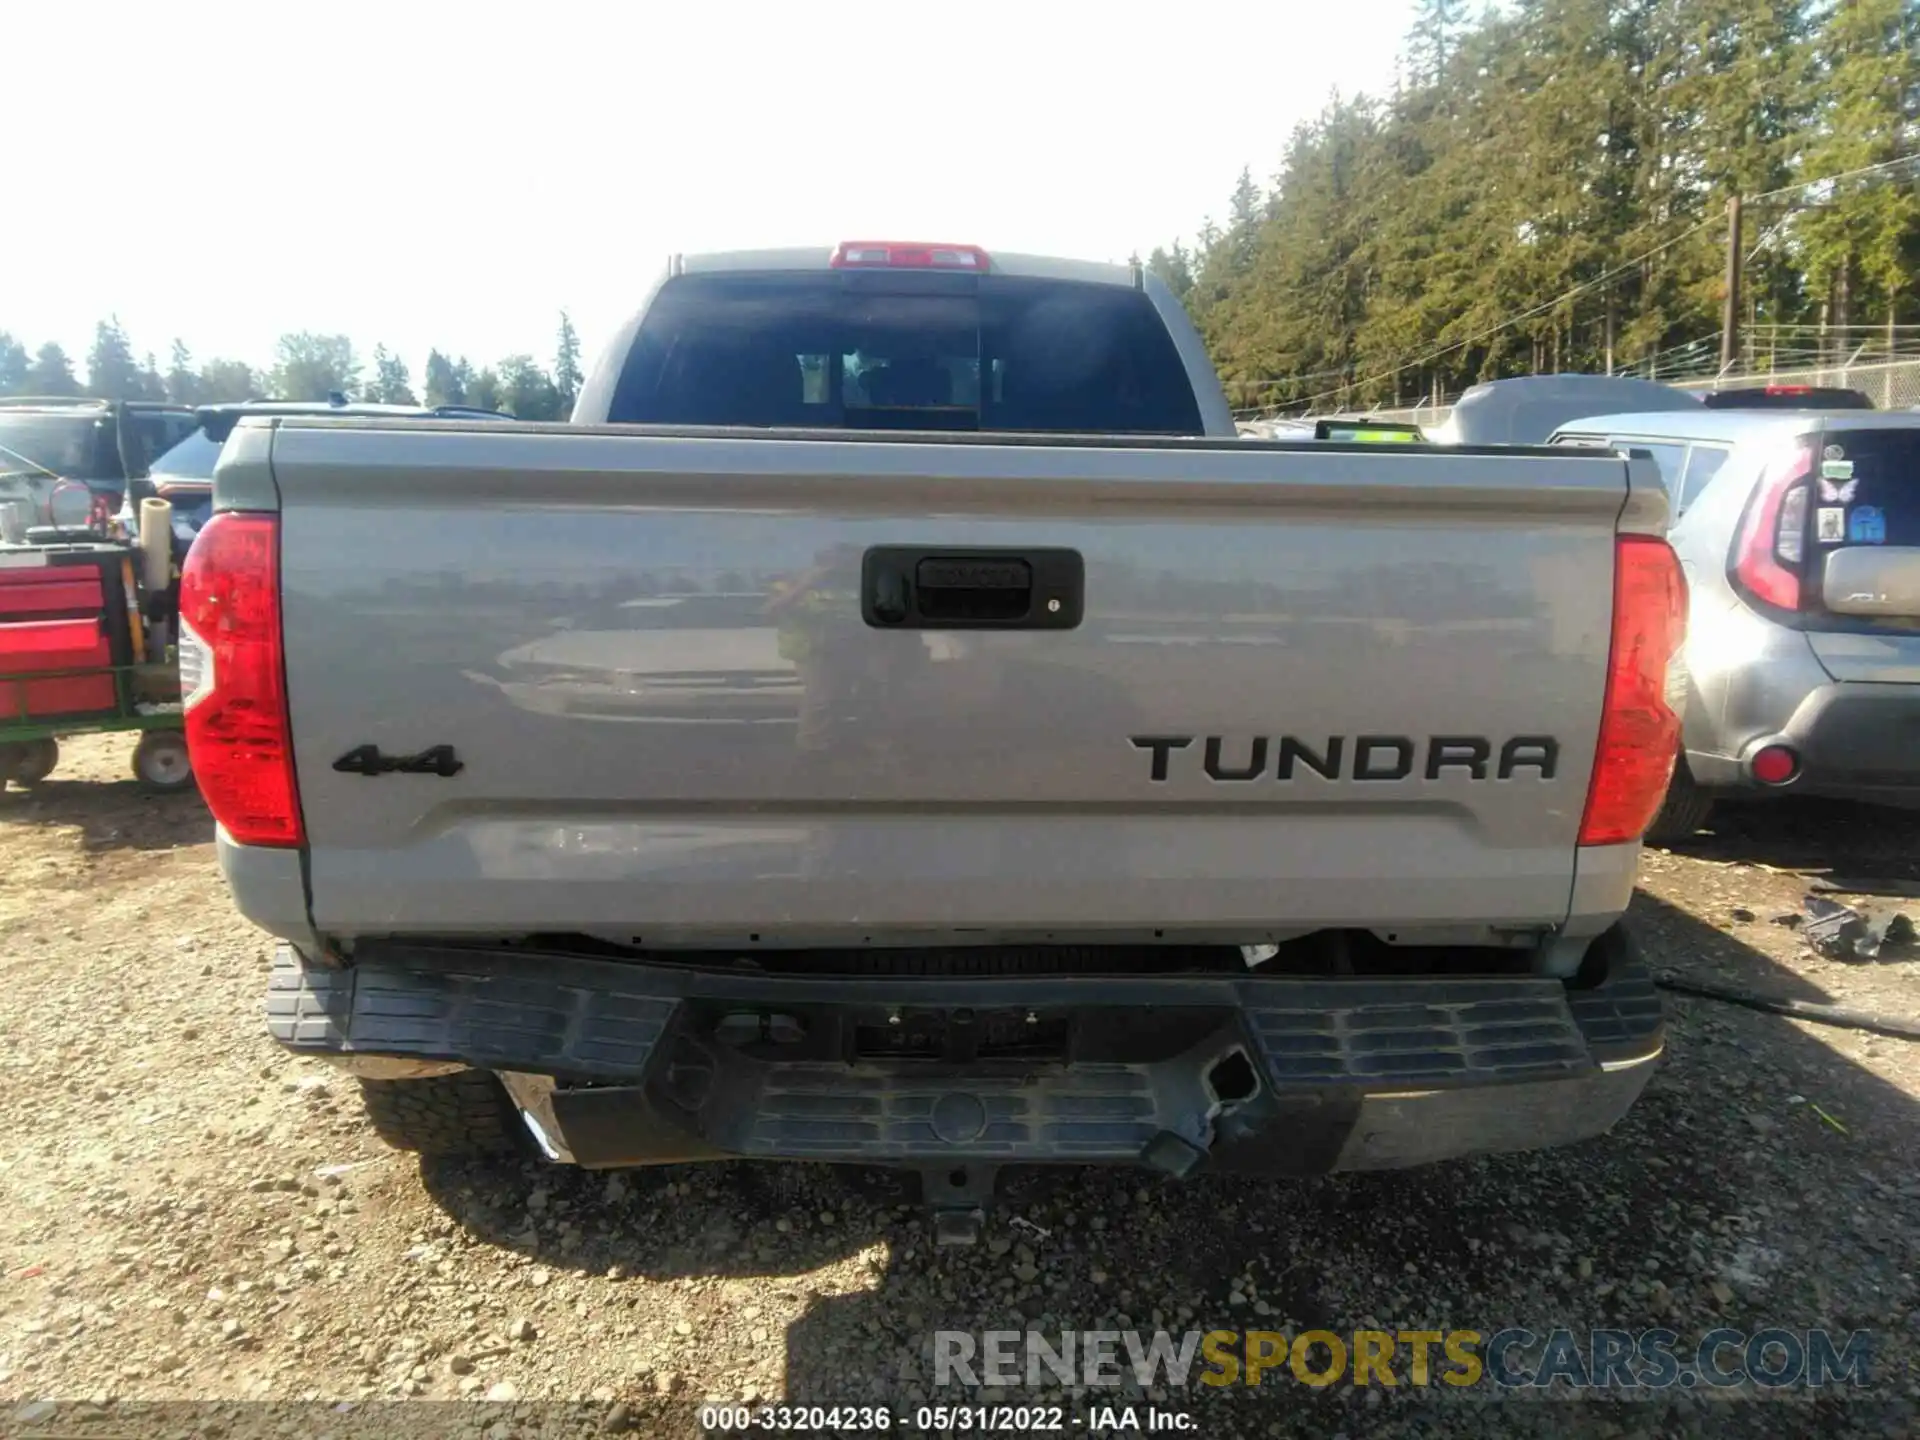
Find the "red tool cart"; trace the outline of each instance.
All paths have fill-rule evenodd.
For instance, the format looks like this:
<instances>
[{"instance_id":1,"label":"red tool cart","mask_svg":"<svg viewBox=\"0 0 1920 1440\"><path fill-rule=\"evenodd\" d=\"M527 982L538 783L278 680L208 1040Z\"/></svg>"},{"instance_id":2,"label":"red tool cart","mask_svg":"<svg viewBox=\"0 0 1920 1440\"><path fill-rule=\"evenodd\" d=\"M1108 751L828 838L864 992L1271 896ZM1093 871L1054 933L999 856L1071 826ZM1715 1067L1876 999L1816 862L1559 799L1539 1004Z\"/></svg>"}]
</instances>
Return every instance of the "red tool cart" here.
<instances>
[{"instance_id":1,"label":"red tool cart","mask_svg":"<svg viewBox=\"0 0 1920 1440\"><path fill-rule=\"evenodd\" d=\"M136 585L137 553L123 545L84 543L0 546L0 788L8 780L29 787L45 779L59 761L58 737L74 734L117 731L144 731L135 753L134 772L148 786L172 791L193 783L184 736L177 665L171 652L149 656Z\"/></svg>"}]
</instances>

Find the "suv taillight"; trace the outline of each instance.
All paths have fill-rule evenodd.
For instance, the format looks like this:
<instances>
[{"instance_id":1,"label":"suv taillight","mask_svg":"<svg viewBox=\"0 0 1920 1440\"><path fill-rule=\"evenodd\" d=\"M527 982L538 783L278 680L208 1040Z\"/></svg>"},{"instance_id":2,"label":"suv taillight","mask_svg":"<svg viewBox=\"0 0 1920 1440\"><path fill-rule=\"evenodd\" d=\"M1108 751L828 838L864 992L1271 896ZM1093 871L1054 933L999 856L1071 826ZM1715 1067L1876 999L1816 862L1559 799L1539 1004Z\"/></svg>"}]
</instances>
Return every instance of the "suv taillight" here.
<instances>
[{"instance_id":1,"label":"suv taillight","mask_svg":"<svg viewBox=\"0 0 1920 1440\"><path fill-rule=\"evenodd\" d=\"M1813 450L1801 443L1770 464L1748 506L1734 547L1732 577L1737 587L1749 597L1782 610L1797 611L1801 604L1801 582L1798 570L1805 557L1806 525L1813 466Z\"/></svg>"},{"instance_id":2,"label":"suv taillight","mask_svg":"<svg viewBox=\"0 0 1920 1440\"><path fill-rule=\"evenodd\" d=\"M1660 808L1678 756L1681 722L1667 701L1666 680L1669 663L1685 638L1687 599L1684 578L1675 554L1663 538L1627 534L1617 538L1611 646L1599 740L1578 842L1583 846L1628 843L1639 839Z\"/></svg>"},{"instance_id":3,"label":"suv taillight","mask_svg":"<svg viewBox=\"0 0 1920 1440\"><path fill-rule=\"evenodd\" d=\"M291 747L280 612L277 516L220 512L199 531L183 566L179 582L180 664L187 740L195 777L214 818L237 844L296 848L305 842Z\"/></svg>"}]
</instances>

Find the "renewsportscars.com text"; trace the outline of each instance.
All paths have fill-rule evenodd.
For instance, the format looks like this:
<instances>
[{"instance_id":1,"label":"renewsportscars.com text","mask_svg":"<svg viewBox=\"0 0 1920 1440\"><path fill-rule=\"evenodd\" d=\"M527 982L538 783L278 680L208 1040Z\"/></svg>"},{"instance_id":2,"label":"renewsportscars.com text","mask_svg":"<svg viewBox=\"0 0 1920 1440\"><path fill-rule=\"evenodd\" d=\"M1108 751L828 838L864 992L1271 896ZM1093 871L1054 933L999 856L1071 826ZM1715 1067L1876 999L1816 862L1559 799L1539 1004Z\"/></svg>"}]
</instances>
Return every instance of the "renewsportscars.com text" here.
<instances>
[{"instance_id":1,"label":"renewsportscars.com text","mask_svg":"<svg viewBox=\"0 0 1920 1440\"><path fill-rule=\"evenodd\" d=\"M1865 1331L1715 1329L1690 1338L1668 1329L1531 1330L1514 1327L1488 1333L1476 1330L1240 1331L1062 1331L938 1331L933 1336L933 1383L1008 1389L1057 1386L1222 1387L1284 1383L1369 1386L1620 1389L1863 1387L1871 1383L1872 1337Z\"/></svg>"}]
</instances>

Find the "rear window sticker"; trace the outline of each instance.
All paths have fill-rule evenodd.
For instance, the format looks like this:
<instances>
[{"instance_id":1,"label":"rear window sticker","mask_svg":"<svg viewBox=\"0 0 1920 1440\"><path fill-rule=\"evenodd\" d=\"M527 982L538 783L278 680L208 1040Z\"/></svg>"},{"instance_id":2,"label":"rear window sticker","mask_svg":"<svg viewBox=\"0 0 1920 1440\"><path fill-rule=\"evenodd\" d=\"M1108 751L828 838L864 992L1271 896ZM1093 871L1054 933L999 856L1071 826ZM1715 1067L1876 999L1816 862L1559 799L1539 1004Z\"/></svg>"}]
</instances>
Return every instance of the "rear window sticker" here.
<instances>
[{"instance_id":1,"label":"rear window sticker","mask_svg":"<svg viewBox=\"0 0 1920 1440\"><path fill-rule=\"evenodd\" d=\"M1825 447L1823 454L1826 460L1840 460L1845 458L1844 448L1838 444L1830 444Z\"/></svg>"},{"instance_id":2,"label":"rear window sticker","mask_svg":"<svg viewBox=\"0 0 1920 1440\"><path fill-rule=\"evenodd\" d=\"M1822 479L1821 484L1821 499L1829 503L1847 504L1853 500L1857 492L1858 479L1850 479L1842 483L1836 483L1830 480Z\"/></svg>"},{"instance_id":3,"label":"rear window sticker","mask_svg":"<svg viewBox=\"0 0 1920 1440\"><path fill-rule=\"evenodd\" d=\"M1817 538L1820 543L1841 543L1845 538L1845 509L1838 507L1824 507L1817 510Z\"/></svg>"},{"instance_id":4,"label":"rear window sticker","mask_svg":"<svg viewBox=\"0 0 1920 1440\"><path fill-rule=\"evenodd\" d=\"M1827 459L1822 462L1821 473L1823 479L1834 480L1848 480L1854 476L1854 462L1842 459Z\"/></svg>"},{"instance_id":5,"label":"rear window sticker","mask_svg":"<svg viewBox=\"0 0 1920 1440\"><path fill-rule=\"evenodd\" d=\"M1883 512L1876 506L1859 506L1852 511L1848 520L1848 540L1858 544L1885 544L1885 524Z\"/></svg>"}]
</instances>

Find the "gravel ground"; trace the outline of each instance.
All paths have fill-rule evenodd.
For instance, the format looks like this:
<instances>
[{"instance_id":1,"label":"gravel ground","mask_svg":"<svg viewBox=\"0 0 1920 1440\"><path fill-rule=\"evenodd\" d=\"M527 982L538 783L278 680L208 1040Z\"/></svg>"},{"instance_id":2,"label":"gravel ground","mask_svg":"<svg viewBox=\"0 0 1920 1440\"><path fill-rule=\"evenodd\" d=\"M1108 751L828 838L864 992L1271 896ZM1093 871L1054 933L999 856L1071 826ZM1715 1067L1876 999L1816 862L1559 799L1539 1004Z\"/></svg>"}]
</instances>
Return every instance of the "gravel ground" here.
<instances>
[{"instance_id":1,"label":"gravel ground","mask_svg":"<svg viewBox=\"0 0 1920 1440\"><path fill-rule=\"evenodd\" d=\"M1674 998L1669 1053L1639 1106L1609 1137L1556 1152L1283 1185L1080 1173L1031 1189L968 1252L936 1251L917 1216L827 1170L739 1165L598 1175L512 1163L428 1166L384 1148L363 1122L351 1081L271 1047L259 1021L268 946L229 908L198 799L144 797L126 780L129 744L106 738L73 742L54 782L0 806L0 1307L0 1434L114 1434L685 1434L701 1398L910 1406L929 1395L925 1347L934 1328L1475 1328L1791 1326L1873 1330L1879 1350L1867 1390L1822 1398L1540 1403L1401 1386L1177 1392L1162 1408L1192 1412L1197 1435L1906 1435L1914 1433L1920 1052L1910 1043ZM1740 814L1684 851L1648 853L1636 918L1656 966L1920 1020L1911 960L1853 964L1818 958L1788 922L1814 875L1920 881L1920 824L1863 809L1806 806Z\"/></svg>"}]
</instances>

